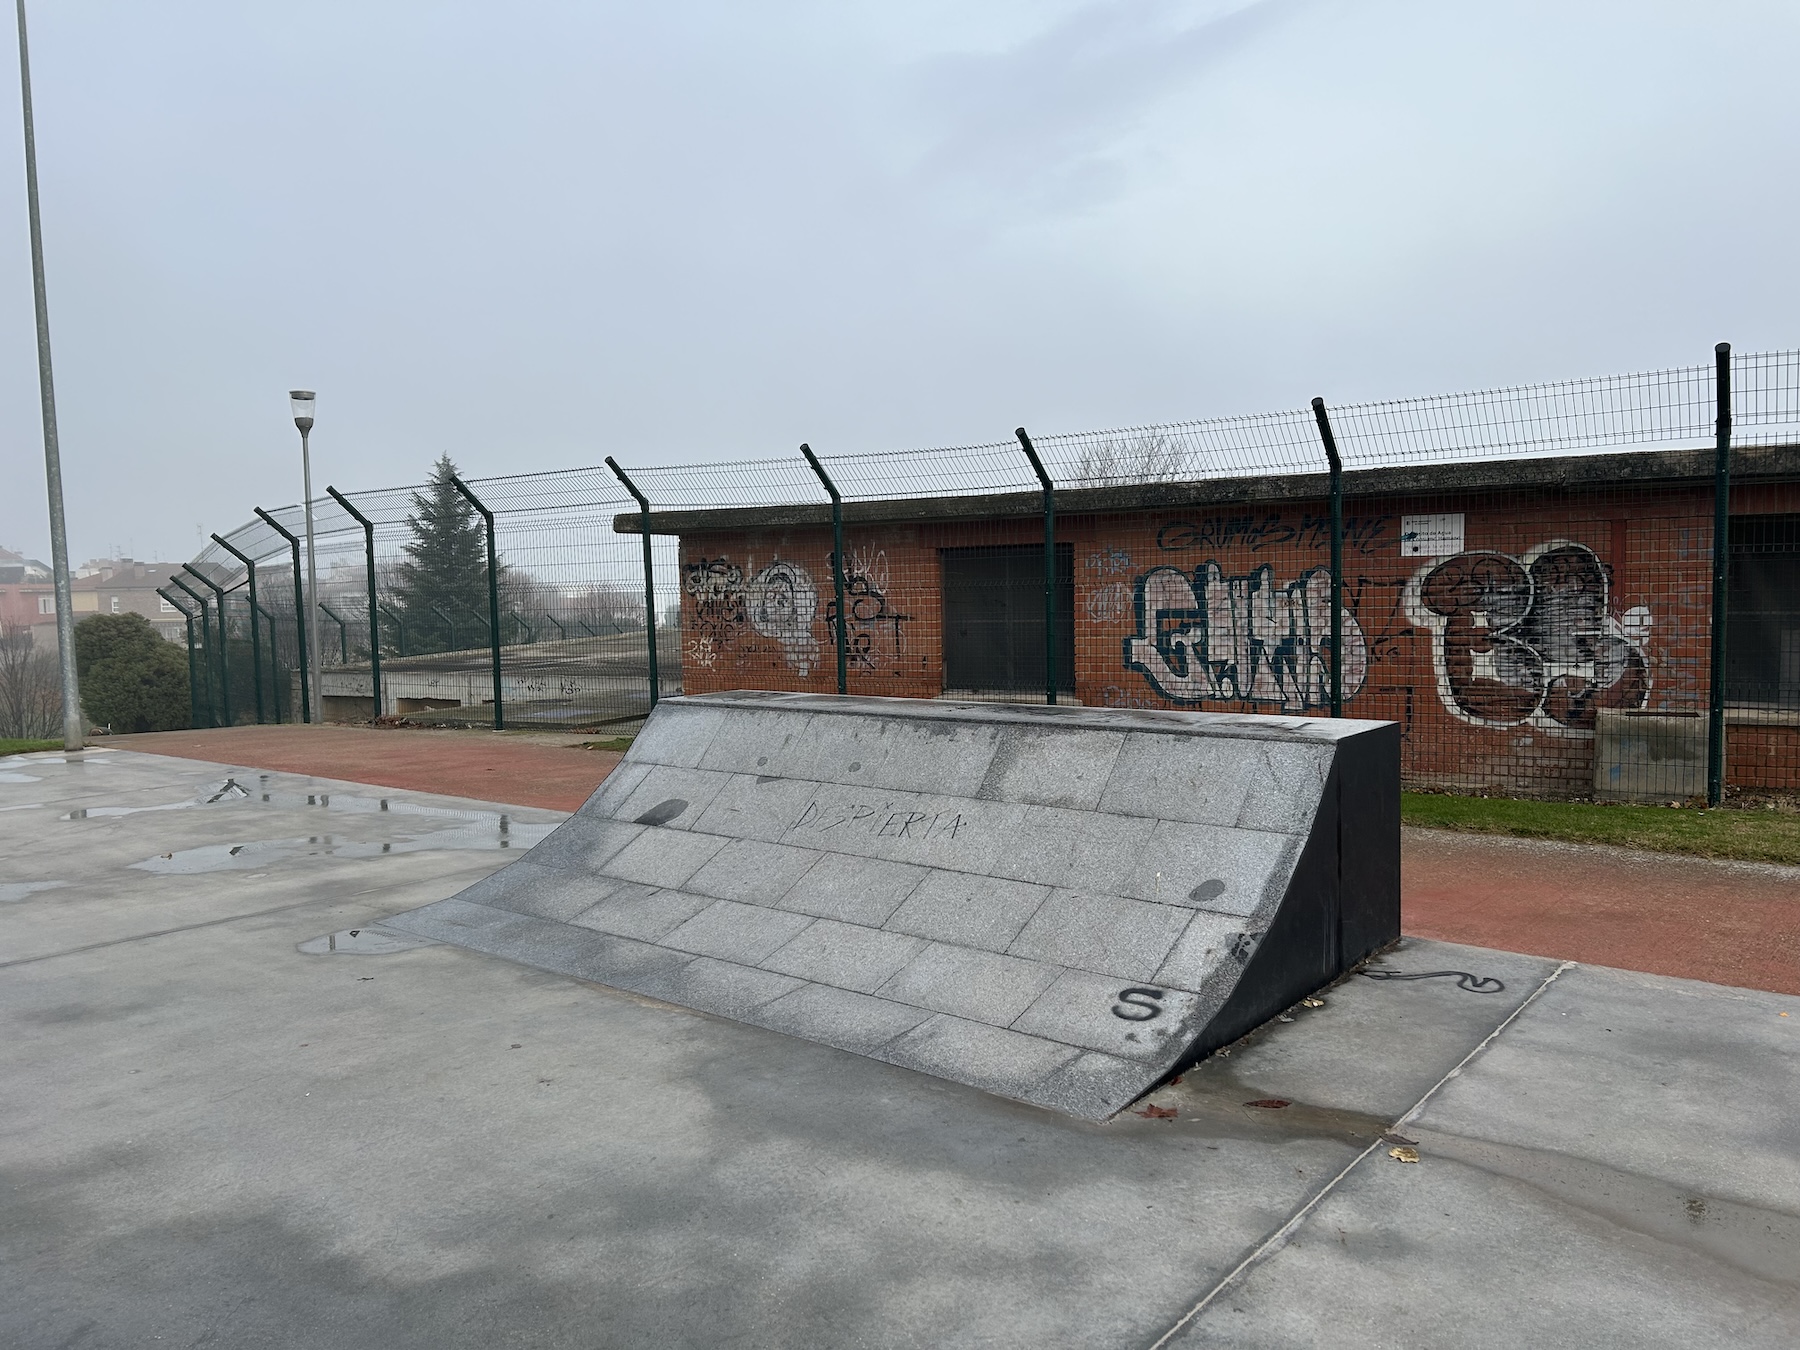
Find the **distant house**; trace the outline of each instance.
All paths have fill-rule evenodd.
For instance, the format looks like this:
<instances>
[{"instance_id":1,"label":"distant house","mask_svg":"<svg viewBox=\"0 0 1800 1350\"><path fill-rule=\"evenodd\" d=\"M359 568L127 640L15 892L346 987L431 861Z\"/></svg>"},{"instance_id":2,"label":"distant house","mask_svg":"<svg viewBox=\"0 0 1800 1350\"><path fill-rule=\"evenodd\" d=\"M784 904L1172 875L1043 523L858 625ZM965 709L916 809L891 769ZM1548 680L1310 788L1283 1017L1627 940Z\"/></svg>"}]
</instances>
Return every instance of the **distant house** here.
<instances>
[{"instance_id":1,"label":"distant house","mask_svg":"<svg viewBox=\"0 0 1800 1350\"><path fill-rule=\"evenodd\" d=\"M45 564L0 546L0 626L10 632L20 629L34 630L46 621L50 624L49 642L54 645L55 608L51 569Z\"/></svg>"},{"instance_id":2,"label":"distant house","mask_svg":"<svg viewBox=\"0 0 1800 1350\"><path fill-rule=\"evenodd\" d=\"M156 594L157 587L168 585L170 574L180 569L176 564L146 563L131 559L103 559L82 564L70 581L76 621L91 614L141 613L166 640L185 643L185 625L180 611ZM46 564L0 547L0 624L8 629L27 628L33 633L34 646L46 650L56 649L56 611L52 569Z\"/></svg>"},{"instance_id":3,"label":"distant house","mask_svg":"<svg viewBox=\"0 0 1800 1350\"><path fill-rule=\"evenodd\" d=\"M93 613L116 614L137 613L143 615L166 641L185 643L185 624L180 610L157 594L157 587L169 588L171 575L180 571L179 564L142 562L130 558L91 560L76 570L71 586L77 619Z\"/></svg>"}]
</instances>

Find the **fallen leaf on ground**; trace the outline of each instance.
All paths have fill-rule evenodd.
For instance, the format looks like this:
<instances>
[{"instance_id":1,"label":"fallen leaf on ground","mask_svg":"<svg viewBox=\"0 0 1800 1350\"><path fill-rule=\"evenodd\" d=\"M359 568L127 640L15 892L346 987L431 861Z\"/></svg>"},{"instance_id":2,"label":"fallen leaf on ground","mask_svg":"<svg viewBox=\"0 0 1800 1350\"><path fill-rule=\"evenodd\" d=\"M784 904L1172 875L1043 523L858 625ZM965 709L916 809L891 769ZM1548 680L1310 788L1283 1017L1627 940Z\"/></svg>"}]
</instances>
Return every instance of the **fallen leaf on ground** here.
<instances>
[{"instance_id":1,"label":"fallen leaf on ground","mask_svg":"<svg viewBox=\"0 0 1800 1350\"><path fill-rule=\"evenodd\" d=\"M1249 1101L1243 1104L1249 1107L1268 1109L1278 1109L1287 1107L1291 1104L1289 1100L1276 1098L1264 1098Z\"/></svg>"},{"instance_id":2,"label":"fallen leaf on ground","mask_svg":"<svg viewBox=\"0 0 1800 1350\"><path fill-rule=\"evenodd\" d=\"M1324 999L1315 997L1307 997L1300 1002L1302 1006L1310 1008L1316 1008L1326 1006L1326 1002Z\"/></svg>"},{"instance_id":3,"label":"fallen leaf on ground","mask_svg":"<svg viewBox=\"0 0 1800 1350\"><path fill-rule=\"evenodd\" d=\"M1420 1160L1420 1155L1417 1148L1409 1146L1397 1146L1389 1150L1389 1156L1399 1162L1417 1164Z\"/></svg>"},{"instance_id":4,"label":"fallen leaf on ground","mask_svg":"<svg viewBox=\"0 0 1800 1350\"><path fill-rule=\"evenodd\" d=\"M1154 1119L1162 1119L1173 1118L1177 1116L1177 1108L1169 1107L1162 1107L1151 1104L1137 1114L1143 1117Z\"/></svg>"}]
</instances>

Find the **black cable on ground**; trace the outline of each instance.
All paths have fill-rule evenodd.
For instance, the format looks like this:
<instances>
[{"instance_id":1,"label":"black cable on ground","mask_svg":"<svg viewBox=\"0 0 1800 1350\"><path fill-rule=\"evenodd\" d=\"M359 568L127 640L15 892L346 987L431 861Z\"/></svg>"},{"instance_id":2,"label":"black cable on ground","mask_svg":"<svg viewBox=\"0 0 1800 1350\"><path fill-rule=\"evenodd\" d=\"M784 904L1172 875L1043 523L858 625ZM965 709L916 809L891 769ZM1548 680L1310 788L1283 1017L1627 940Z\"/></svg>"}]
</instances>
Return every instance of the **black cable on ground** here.
<instances>
[{"instance_id":1,"label":"black cable on ground","mask_svg":"<svg viewBox=\"0 0 1800 1350\"><path fill-rule=\"evenodd\" d=\"M1362 970L1360 974L1373 980L1395 980L1406 981L1448 977L1455 977L1458 987L1469 992L1484 993L1496 993L1504 991L1506 986L1501 980L1491 977L1482 977L1463 971L1404 972L1385 970Z\"/></svg>"}]
</instances>

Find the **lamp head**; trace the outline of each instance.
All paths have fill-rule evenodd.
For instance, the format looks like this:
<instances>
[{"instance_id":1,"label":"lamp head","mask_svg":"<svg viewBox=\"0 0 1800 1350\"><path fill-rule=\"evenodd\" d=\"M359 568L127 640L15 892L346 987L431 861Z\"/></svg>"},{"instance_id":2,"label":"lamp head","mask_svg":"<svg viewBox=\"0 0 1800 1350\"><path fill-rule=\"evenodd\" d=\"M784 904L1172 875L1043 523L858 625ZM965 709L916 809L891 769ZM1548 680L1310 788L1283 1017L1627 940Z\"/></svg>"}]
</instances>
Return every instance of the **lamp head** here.
<instances>
[{"instance_id":1,"label":"lamp head","mask_svg":"<svg viewBox=\"0 0 1800 1350\"><path fill-rule=\"evenodd\" d=\"M295 423L298 429L304 434L310 432L314 424L314 409L316 396L313 390L290 390L290 401Z\"/></svg>"}]
</instances>

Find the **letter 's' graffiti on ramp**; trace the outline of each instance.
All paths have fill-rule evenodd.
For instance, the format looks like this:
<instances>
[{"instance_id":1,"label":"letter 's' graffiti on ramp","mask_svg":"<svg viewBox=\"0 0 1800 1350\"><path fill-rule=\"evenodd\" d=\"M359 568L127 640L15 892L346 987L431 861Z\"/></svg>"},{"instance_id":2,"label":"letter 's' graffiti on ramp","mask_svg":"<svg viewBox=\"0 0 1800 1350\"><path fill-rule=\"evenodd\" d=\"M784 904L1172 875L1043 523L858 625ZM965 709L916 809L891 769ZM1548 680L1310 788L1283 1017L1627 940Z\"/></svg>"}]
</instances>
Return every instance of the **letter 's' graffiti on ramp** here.
<instances>
[{"instance_id":1,"label":"letter 's' graffiti on ramp","mask_svg":"<svg viewBox=\"0 0 1800 1350\"><path fill-rule=\"evenodd\" d=\"M1600 708L1640 708L1646 706L1652 682L1645 644L1653 621L1648 610L1638 606L1615 618L1609 611L1608 571L1591 548L1565 540L1544 542L1518 557L1495 551L1467 551L1422 567L1407 585L1403 603L1413 624L1430 632L1439 698L1450 713L1475 726L1506 727L1528 724L1563 734L1592 734Z\"/></svg>"},{"instance_id":2,"label":"letter 's' graffiti on ramp","mask_svg":"<svg viewBox=\"0 0 1800 1350\"><path fill-rule=\"evenodd\" d=\"M1139 576L1134 593L1138 632L1124 641L1124 666L1142 673L1159 694L1175 702L1234 701L1275 704L1289 712L1330 705L1330 576L1328 568L1314 568L1285 586L1275 582L1271 565L1263 564L1245 575L1226 577L1216 561L1208 561L1190 575L1173 567L1157 567ZM1342 611L1344 697L1348 699L1362 688L1368 671L1368 648L1362 628L1347 609Z\"/></svg>"}]
</instances>

